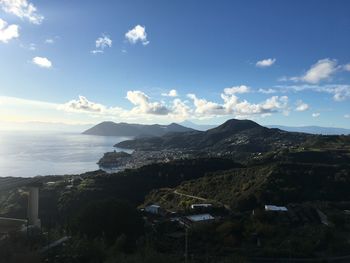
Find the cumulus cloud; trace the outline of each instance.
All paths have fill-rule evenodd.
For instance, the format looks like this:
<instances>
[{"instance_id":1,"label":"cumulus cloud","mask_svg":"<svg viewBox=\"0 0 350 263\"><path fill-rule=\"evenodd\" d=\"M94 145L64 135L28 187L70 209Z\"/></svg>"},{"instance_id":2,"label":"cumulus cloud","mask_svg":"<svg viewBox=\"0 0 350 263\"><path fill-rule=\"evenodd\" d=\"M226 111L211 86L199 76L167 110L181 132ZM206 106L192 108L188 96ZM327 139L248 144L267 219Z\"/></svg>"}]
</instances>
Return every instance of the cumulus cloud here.
<instances>
[{"instance_id":1,"label":"cumulus cloud","mask_svg":"<svg viewBox=\"0 0 350 263\"><path fill-rule=\"evenodd\" d=\"M171 90L167 93L163 93L160 95L167 97L177 97L178 95L177 91L174 89Z\"/></svg>"},{"instance_id":2,"label":"cumulus cloud","mask_svg":"<svg viewBox=\"0 0 350 263\"><path fill-rule=\"evenodd\" d=\"M140 25L136 25L133 29L129 30L125 35L125 37L130 43L135 44L138 42L140 42L144 45L148 45L149 43L149 41L147 39L147 35L145 27Z\"/></svg>"},{"instance_id":3,"label":"cumulus cloud","mask_svg":"<svg viewBox=\"0 0 350 263\"><path fill-rule=\"evenodd\" d=\"M327 59L322 59L318 61L313 65L310 68L305 74L299 77L292 77L291 80L296 81L301 81L312 84L316 84L320 82L321 81L330 79L339 69L339 67L336 60L325 58Z\"/></svg>"},{"instance_id":4,"label":"cumulus cloud","mask_svg":"<svg viewBox=\"0 0 350 263\"><path fill-rule=\"evenodd\" d=\"M241 86L234 86L230 88L226 88L225 87L224 92L226 95L241 94L250 92L250 88L249 87L244 85L239 85Z\"/></svg>"},{"instance_id":5,"label":"cumulus cloud","mask_svg":"<svg viewBox=\"0 0 350 263\"><path fill-rule=\"evenodd\" d=\"M181 121L192 118L204 119L207 118L226 116L237 118L246 118L259 116L264 117L276 113L288 114L290 110L288 104L288 96L273 96L259 103L251 103L246 100L243 100L237 97L237 93L227 92L223 91L221 94L222 103L219 103L207 100L203 98L199 98L194 94L188 94L187 96L190 100L182 100L179 98L175 98L171 101L167 102L152 101L151 98L142 91L135 90L133 91L128 91L125 98L134 106L130 109L116 107L108 107L102 104L91 101L82 95L78 98L57 106L57 110L62 110L70 112L84 113L91 117L123 120L127 121L144 119L143 120Z\"/></svg>"},{"instance_id":6,"label":"cumulus cloud","mask_svg":"<svg viewBox=\"0 0 350 263\"><path fill-rule=\"evenodd\" d=\"M166 106L159 102L150 102L150 98L144 93L140 91L128 91L126 97L130 102L136 106L132 110L134 113L147 114L163 115L167 115L169 112L168 108Z\"/></svg>"},{"instance_id":7,"label":"cumulus cloud","mask_svg":"<svg viewBox=\"0 0 350 263\"><path fill-rule=\"evenodd\" d=\"M8 13L12 14L22 19L26 19L30 22L34 24L41 24L45 17L37 12L37 8L31 3L26 0L0 0L0 5L2 9L3 10Z\"/></svg>"},{"instance_id":8,"label":"cumulus cloud","mask_svg":"<svg viewBox=\"0 0 350 263\"><path fill-rule=\"evenodd\" d=\"M277 112L283 112L284 114L288 114L288 96L275 96L271 97L260 103L255 104L249 102L245 100L241 101L235 95L229 96L222 94L222 97L224 101L224 105L225 109L228 114L232 114L238 118L247 117L254 115L267 116Z\"/></svg>"},{"instance_id":9,"label":"cumulus cloud","mask_svg":"<svg viewBox=\"0 0 350 263\"><path fill-rule=\"evenodd\" d=\"M296 103L296 107L295 110L301 112L305 111L309 109L309 105L308 104L303 102L302 100L298 100Z\"/></svg>"},{"instance_id":10,"label":"cumulus cloud","mask_svg":"<svg viewBox=\"0 0 350 263\"><path fill-rule=\"evenodd\" d=\"M52 67L52 63L48 58L44 57L35 57L32 59L32 63L40 67L45 68L50 68Z\"/></svg>"},{"instance_id":11,"label":"cumulus cloud","mask_svg":"<svg viewBox=\"0 0 350 263\"><path fill-rule=\"evenodd\" d=\"M247 100L241 100L235 95L236 93L231 90L229 92L225 91L220 95L224 103L220 104L215 102L208 101L202 98L198 98L195 94L188 94L188 96L193 102L195 107L194 112L197 117L201 117L222 116L232 115L237 118L248 117L254 115L267 116L273 113L279 112L288 113L288 96L274 96L265 100L265 101L256 104L248 102Z\"/></svg>"},{"instance_id":12,"label":"cumulus cloud","mask_svg":"<svg viewBox=\"0 0 350 263\"><path fill-rule=\"evenodd\" d=\"M317 113L312 113L312 117L315 118L319 117L320 115L320 113L316 112Z\"/></svg>"},{"instance_id":13,"label":"cumulus cloud","mask_svg":"<svg viewBox=\"0 0 350 263\"><path fill-rule=\"evenodd\" d=\"M104 105L96 103L89 101L86 97L82 96L78 96L80 97L76 100L72 100L66 103L59 106L58 105L58 109L63 110L70 112L84 112L101 113L105 111L107 109Z\"/></svg>"},{"instance_id":14,"label":"cumulus cloud","mask_svg":"<svg viewBox=\"0 0 350 263\"><path fill-rule=\"evenodd\" d=\"M225 110L223 106L218 104L218 103L208 101L204 99L200 99L194 94L188 94L187 96L193 101L195 108L195 113L201 116L201 117L206 116L224 115L224 111Z\"/></svg>"},{"instance_id":15,"label":"cumulus cloud","mask_svg":"<svg viewBox=\"0 0 350 263\"><path fill-rule=\"evenodd\" d=\"M256 66L259 67L263 68L265 67L269 67L273 65L276 61L276 59L274 58L267 58L269 59L264 59L256 62Z\"/></svg>"},{"instance_id":16,"label":"cumulus cloud","mask_svg":"<svg viewBox=\"0 0 350 263\"><path fill-rule=\"evenodd\" d=\"M5 21L0 18L0 41L4 43L8 43L11 39L18 38L19 36L19 29L18 25L13 25L15 24L9 25L8 25L6 21Z\"/></svg>"},{"instance_id":17,"label":"cumulus cloud","mask_svg":"<svg viewBox=\"0 0 350 263\"><path fill-rule=\"evenodd\" d=\"M173 104L171 108L170 114L170 118L171 117L177 120L181 121L185 120L191 116L192 110L186 103L177 98L173 100Z\"/></svg>"},{"instance_id":18,"label":"cumulus cloud","mask_svg":"<svg viewBox=\"0 0 350 263\"><path fill-rule=\"evenodd\" d=\"M96 49L91 51L92 54L104 53L104 49L108 47L108 48L112 47L112 39L108 36L103 34L102 36L96 39L95 44Z\"/></svg>"}]
</instances>

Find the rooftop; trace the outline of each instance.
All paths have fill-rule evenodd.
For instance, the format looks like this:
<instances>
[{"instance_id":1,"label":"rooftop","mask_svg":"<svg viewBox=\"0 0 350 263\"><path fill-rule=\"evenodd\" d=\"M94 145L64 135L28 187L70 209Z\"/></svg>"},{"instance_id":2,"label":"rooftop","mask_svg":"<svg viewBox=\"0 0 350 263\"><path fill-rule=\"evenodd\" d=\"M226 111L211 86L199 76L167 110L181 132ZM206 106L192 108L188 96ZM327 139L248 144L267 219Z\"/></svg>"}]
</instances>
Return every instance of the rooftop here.
<instances>
[{"instance_id":1,"label":"rooftop","mask_svg":"<svg viewBox=\"0 0 350 263\"><path fill-rule=\"evenodd\" d=\"M193 222L197 222L209 220L213 220L215 218L209 214L199 214L197 215L193 215L187 216L187 220L188 219Z\"/></svg>"}]
</instances>

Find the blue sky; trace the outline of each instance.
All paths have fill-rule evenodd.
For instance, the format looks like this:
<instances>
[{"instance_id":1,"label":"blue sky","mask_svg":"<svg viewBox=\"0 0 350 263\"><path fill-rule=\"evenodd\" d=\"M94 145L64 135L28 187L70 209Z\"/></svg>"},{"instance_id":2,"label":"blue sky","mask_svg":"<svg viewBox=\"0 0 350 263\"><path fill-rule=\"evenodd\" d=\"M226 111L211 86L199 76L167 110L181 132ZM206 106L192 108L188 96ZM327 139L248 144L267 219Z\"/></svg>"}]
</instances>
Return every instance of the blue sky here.
<instances>
[{"instance_id":1,"label":"blue sky","mask_svg":"<svg viewBox=\"0 0 350 263\"><path fill-rule=\"evenodd\" d=\"M262 124L276 124L293 126L314 125L350 128L350 2L346 1L197 1L193 0L173 1L150 0L146 1L88 1L0 0L0 123L9 126L14 123L40 122L77 124L96 123L105 120L150 123L166 123L187 120L198 123L218 124L229 118L243 118L252 119Z\"/></svg>"}]
</instances>

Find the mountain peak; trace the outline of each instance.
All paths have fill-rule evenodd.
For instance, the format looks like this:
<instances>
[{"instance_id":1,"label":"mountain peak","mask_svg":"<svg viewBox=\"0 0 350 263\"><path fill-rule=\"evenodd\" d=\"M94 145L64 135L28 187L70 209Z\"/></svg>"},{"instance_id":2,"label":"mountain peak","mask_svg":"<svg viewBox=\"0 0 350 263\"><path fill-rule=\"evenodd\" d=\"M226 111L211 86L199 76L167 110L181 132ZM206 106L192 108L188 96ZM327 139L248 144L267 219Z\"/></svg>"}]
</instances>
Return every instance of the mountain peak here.
<instances>
[{"instance_id":1,"label":"mountain peak","mask_svg":"<svg viewBox=\"0 0 350 263\"><path fill-rule=\"evenodd\" d=\"M224 123L216 128L212 129L212 131L219 132L229 132L227 131L233 132L237 132L249 129L263 127L261 126L255 122L250 120L245 120L231 119L229 120L228 120Z\"/></svg>"}]
</instances>

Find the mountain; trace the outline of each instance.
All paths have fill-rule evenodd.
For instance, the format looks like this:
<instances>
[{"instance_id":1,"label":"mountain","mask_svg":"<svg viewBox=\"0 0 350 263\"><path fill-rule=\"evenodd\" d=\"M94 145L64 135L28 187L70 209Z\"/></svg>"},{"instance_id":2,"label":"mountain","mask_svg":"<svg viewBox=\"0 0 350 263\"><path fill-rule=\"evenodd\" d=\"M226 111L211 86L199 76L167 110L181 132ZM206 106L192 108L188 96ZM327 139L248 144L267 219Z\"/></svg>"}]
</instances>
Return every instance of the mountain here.
<instances>
[{"instance_id":1,"label":"mountain","mask_svg":"<svg viewBox=\"0 0 350 263\"><path fill-rule=\"evenodd\" d=\"M350 129L340 128L329 127L311 126L291 127L291 126L271 125L270 125L266 127L272 128L276 128L287 131L294 132L301 132L313 134L332 135L342 135L342 134L346 135L350 134Z\"/></svg>"},{"instance_id":2,"label":"mountain","mask_svg":"<svg viewBox=\"0 0 350 263\"><path fill-rule=\"evenodd\" d=\"M172 123L168 125L159 125L157 124L151 125L131 124L125 123L103 122L83 132L83 134L89 135L110 136L117 136L140 137L145 137L162 136L168 133L173 133L190 132L195 130L185 127L175 123Z\"/></svg>"},{"instance_id":3,"label":"mountain","mask_svg":"<svg viewBox=\"0 0 350 263\"><path fill-rule=\"evenodd\" d=\"M284 131L277 129L272 129L264 127L250 120L242 120L230 119L218 127L205 131L195 131L178 134L168 134L162 137L150 138L142 138L134 140L129 140L118 143L116 147L144 150L182 149L220 153L224 153L237 152L242 153L265 152L273 150L296 146L304 142L313 135L302 133L293 133Z\"/></svg>"},{"instance_id":4,"label":"mountain","mask_svg":"<svg viewBox=\"0 0 350 263\"><path fill-rule=\"evenodd\" d=\"M201 124L197 124L187 120L185 121L179 123L179 124L186 127L201 131L205 131L216 127L219 125L213 125Z\"/></svg>"}]
</instances>

